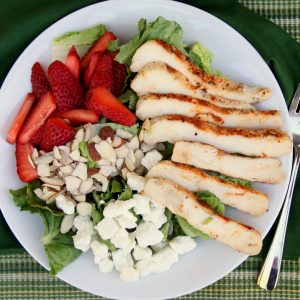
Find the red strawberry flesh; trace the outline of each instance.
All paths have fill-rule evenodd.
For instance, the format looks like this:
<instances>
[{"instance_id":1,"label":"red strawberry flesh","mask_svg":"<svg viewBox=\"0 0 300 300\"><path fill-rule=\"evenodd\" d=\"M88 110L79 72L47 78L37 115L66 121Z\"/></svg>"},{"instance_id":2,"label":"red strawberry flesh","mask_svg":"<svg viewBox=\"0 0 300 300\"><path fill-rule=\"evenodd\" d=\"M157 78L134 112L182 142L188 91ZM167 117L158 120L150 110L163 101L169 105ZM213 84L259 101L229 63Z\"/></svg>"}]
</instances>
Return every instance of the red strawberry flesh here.
<instances>
[{"instance_id":1,"label":"red strawberry flesh","mask_svg":"<svg viewBox=\"0 0 300 300\"><path fill-rule=\"evenodd\" d=\"M80 58L75 47L73 46L72 46L66 58L65 65L66 63L66 65L74 76L79 80L80 80L80 73L81 67Z\"/></svg>"},{"instance_id":2,"label":"red strawberry flesh","mask_svg":"<svg viewBox=\"0 0 300 300\"><path fill-rule=\"evenodd\" d=\"M37 62L32 66L31 79L32 89L32 93L34 94L37 99L41 97L45 93L49 91L51 91L51 87L44 71L40 63L38 62Z\"/></svg>"},{"instance_id":3,"label":"red strawberry flesh","mask_svg":"<svg viewBox=\"0 0 300 300\"><path fill-rule=\"evenodd\" d=\"M99 117L98 114L93 111L84 109L76 109L66 112L65 112L60 115L62 118L67 119L70 123L71 125L76 126L77 126L89 123L95 124L96 123L99 121Z\"/></svg>"}]
</instances>

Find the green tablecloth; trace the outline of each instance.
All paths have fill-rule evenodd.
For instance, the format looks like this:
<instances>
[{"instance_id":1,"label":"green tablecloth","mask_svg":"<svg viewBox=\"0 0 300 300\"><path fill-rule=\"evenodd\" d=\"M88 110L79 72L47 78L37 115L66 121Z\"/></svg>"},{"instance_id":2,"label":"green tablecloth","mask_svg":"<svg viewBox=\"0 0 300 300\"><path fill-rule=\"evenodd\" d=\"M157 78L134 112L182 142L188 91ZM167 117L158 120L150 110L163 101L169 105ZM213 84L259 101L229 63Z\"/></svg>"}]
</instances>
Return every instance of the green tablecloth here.
<instances>
[{"instance_id":1,"label":"green tablecloth","mask_svg":"<svg viewBox=\"0 0 300 300\"><path fill-rule=\"evenodd\" d=\"M281 276L277 289L270 293L260 290L256 285L256 279L263 260L259 257L250 258L237 269L218 282L198 292L182 297L184 299L300 299L300 280L299 267L300 241L298 232L300 221L300 187L298 178L297 189L292 208L288 231ZM211 1L206 0L190 1L186 0L182 2L190 3L210 12L224 20L243 34L256 47L275 73L288 102L291 97L296 85L300 80L300 48L280 30L254 15L249 15L249 12L238 5L232 5L232 1L219 0ZM0 299L101 299L99 297L85 293L73 287L50 275L23 250L14 238L0 215ZM0 55L1 59L0 82L2 82L14 61L32 39L59 18L77 9L98 1L91 0L81 1L71 0L67 1L17 0L13 1L1 0L0 20L5 24L0 29ZM239 1L259 14L277 24L290 33L293 38L300 41L300 0L243 0ZM272 232L265 241L265 246L269 244ZM264 45L260 41L263 36L267 39ZM272 42L267 38L273 36ZM278 35L278 40L273 38ZM271 46L274 50L270 51Z\"/></svg>"}]
</instances>

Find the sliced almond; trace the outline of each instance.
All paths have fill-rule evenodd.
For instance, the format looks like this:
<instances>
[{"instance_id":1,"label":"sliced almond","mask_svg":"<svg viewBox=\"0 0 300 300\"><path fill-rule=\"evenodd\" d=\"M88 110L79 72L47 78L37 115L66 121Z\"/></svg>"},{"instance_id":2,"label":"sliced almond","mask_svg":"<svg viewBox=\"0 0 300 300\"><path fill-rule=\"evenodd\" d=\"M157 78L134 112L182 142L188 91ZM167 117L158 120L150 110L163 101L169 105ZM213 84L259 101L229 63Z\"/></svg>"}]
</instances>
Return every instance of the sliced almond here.
<instances>
[{"instance_id":1,"label":"sliced almond","mask_svg":"<svg viewBox=\"0 0 300 300\"><path fill-rule=\"evenodd\" d=\"M156 148L156 150L161 151L162 151L166 150L166 146L162 143L157 143Z\"/></svg>"},{"instance_id":2,"label":"sliced almond","mask_svg":"<svg viewBox=\"0 0 300 300\"><path fill-rule=\"evenodd\" d=\"M78 149L74 150L74 151L70 153L70 158L74 161L78 161L80 157L80 153Z\"/></svg>"},{"instance_id":3,"label":"sliced almond","mask_svg":"<svg viewBox=\"0 0 300 300\"><path fill-rule=\"evenodd\" d=\"M50 166L50 171L51 173L55 173L57 171L58 167L56 166L52 166L54 165Z\"/></svg>"},{"instance_id":4,"label":"sliced almond","mask_svg":"<svg viewBox=\"0 0 300 300\"><path fill-rule=\"evenodd\" d=\"M78 140L79 143L84 140L84 137L85 133L83 128L82 128L78 130L75 136L75 139Z\"/></svg>"},{"instance_id":5,"label":"sliced almond","mask_svg":"<svg viewBox=\"0 0 300 300\"><path fill-rule=\"evenodd\" d=\"M112 142L112 147L114 148L118 148L124 144L125 142L126 141L118 136L115 136L114 140Z\"/></svg>"},{"instance_id":6,"label":"sliced almond","mask_svg":"<svg viewBox=\"0 0 300 300\"><path fill-rule=\"evenodd\" d=\"M127 148L125 144L123 145L118 148L114 149L115 152L118 158L125 158L127 156L129 149Z\"/></svg>"},{"instance_id":7,"label":"sliced almond","mask_svg":"<svg viewBox=\"0 0 300 300\"><path fill-rule=\"evenodd\" d=\"M130 149L127 156L133 163L135 166L135 156L134 151Z\"/></svg>"},{"instance_id":8,"label":"sliced almond","mask_svg":"<svg viewBox=\"0 0 300 300\"><path fill-rule=\"evenodd\" d=\"M79 192L82 194L86 194L90 192L92 190L93 186L93 182L92 178L88 178L86 181L82 181L82 182L79 188Z\"/></svg>"},{"instance_id":9,"label":"sliced almond","mask_svg":"<svg viewBox=\"0 0 300 300\"><path fill-rule=\"evenodd\" d=\"M106 160L107 159L102 159L98 161L97 162L97 166L99 167L106 166L111 164L110 161Z\"/></svg>"},{"instance_id":10,"label":"sliced almond","mask_svg":"<svg viewBox=\"0 0 300 300\"><path fill-rule=\"evenodd\" d=\"M42 181L51 185L62 186L64 185L64 181L60 178L56 176L54 177L42 177L40 178Z\"/></svg>"},{"instance_id":11,"label":"sliced almond","mask_svg":"<svg viewBox=\"0 0 300 300\"><path fill-rule=\"evenodd\" d=\"M62 220L60 227L60 231L62 234L66 234L68 232L72 229L74 220L75 214L71 214L73 215L65 215Z\"/></svg>"},{"instance_id":12,"label":"sliced almond","mask_svg":"<svg viewBox=\"0 0 300 300\"><path fill-rule=\"evenodd\" d=\"M126 131L121 129L117 129L116 134L118 136L124 139L131 139L133 135L130 133Z\"/></svg>"},{"instance_id":13,"label":"sliced almond","mask_svg":"<svg viewBox=\"0 0 300 300\"><path fill-rule=\"evenodd\" d=\"M43 189L43 194L42 199L46 201L52 196L56 194L56 191L46 187L44 188Z\"/></svg>"},{"instance_id":14,"label":"sliced almond","mask_svg":"<svg viewBox=\"0 0 300 300\"><path fill-rule=\"evenodd\" d=\"M100 129L99 135L102 140L105 140L109 138L112 140L110 141L114 141L115 134L113 129L109 126L105 126Z\"/></svg>"},{"instance_id":15,"label":"sliced almond","mask_svg":"<svg viewBox=\"0 0 300 300\"><path fill-rule=\"evenodd\" d=\"M71 152L75 152L74 151L79 149L79 141L76 139L74 139L71 143L70 148Z\"/></svg>"},{"instance_id":16,"label":"sliced almond","mask_svg":"<svg viewBox=\"0 0 300 300\"><path fill-rule=\"evenodd\" d=\"M58 147L55 146L53 149L54 158L58 160L60 160L62 158Z\"/></svg>"},{"instance_id":17,"label":"sliced almond","mask_svg":"<svg viewBox=\"0 0 300 300\"><path fill-rule=\"evenodd\" d=\"M142 142L140 146L141 150L145 153L153 149L155 149L156 145L157 144L148 144L144 142Z\"/></svg>"},{"instance_id":18,"label":"sliced almond","mask_svg":"<svg viewBox=\"0 0 300 300\"><path fill-rule=\"evenodd\" d=\"M106 177L112 176L116 176L118 173L118 171L115 166L110 166L111 165L107 166L102 166L100 170L101 174L105 176Z\"/></svg>"},{"instance_id":19,"label":"sliced almond","mask_svg":"<svg viewBox=\"0 0 300 300\"><path fill-rule=\"evenodd\" d=\"M44 182L43 187L47 187L51 189L51 190L60 191L61 189L61 187L59 186L49 184L45 183Z\"/></svg>"},{"instance_id":20,"label":"sliced almond","mask_svg":"<svg viewBox=\"0 0 300 300\"><path fill-rule=\"evenodd\" d=\"M135 165L133 161L127 156L125 159L125 164L128 170L131 172L135 169Z\"/></svg>"},{"instance_id":21,"label":"sliced almond","mask_svg":"<svg viewBox=\"0 0 300 300\"><path fill-rule=\"evenodd\" d=\"M87 171L88 176L92 177L94 175L98 173L99 173L100 169L98 168L88 168Z\"/></svg>"},{"instance_id":22,"label":"sliced almond","mask_svg":"<svg viewBox=\"0 0 300 300\"><path fill-rule=\"evenodd\" d=\"M75 168L72 173L72 175L77 177L83 180L83 181L87 180L87 165L81 162L75 167Z\"/></svg>"},{"instance_id":23,"label":"sliced almond","mask_svg":"<svg viewBox=\"0 0 300 300\"><path fill-rule=\"evenodd\" d=\"M138 168L141 166L141 161L144 156L144 154L142 150L138 149L134 152L135 158L135 167Z\"/></svg>"},{"instance_id":24,"label":"sliced almond","mask_svg":"<svg viewBox=\"0 0 300 300\"><path fill-rule=\"evenodd\" d=\"M96 189L97 191L97 186L96 184L98 182L101 183L101 186L99 191L106 192L108 187L109 180L103 175L99 172L98 174L92 175L92 178L96 180L97 181L95 184Z\"/></svg>"},{"instance_id":25,"label":"sliced almond","mask_svg":"<svg viewBox=\"0 0 300 300\"><path fill-rule=\"evenodd\" d=\"M57 192L47 199L46 204L50 204L54 202L55 202L56 197L60 195L61 194L65 193L66 191L65 187L64 189L61 189L63 190Z\"/></svg>"},{"instance_id":26,"label":"sliced almond","mask_svg":"<svg viewBox=\"0 0 300 300\"><path fill-rule=\"evenodd\" d=\"M100 154L101 158L106 159L113 163L115 163L117 158L113 148L107 141L101 141L99 144L95 144L95 147L98 153Z\"/></svg>"},{"instance_id":27,"label":"sliced almond","mask_svg":"<svg viewBox=\"0 0 300 300\"><path fill-rule=\"evenodd\" d=\"M56 159L54 159L53 162L53 166L58 167L62 166L62 164Z\"/></svg>"},{"instance_id":28,"label":"sliced almond","mask_svg":"<svg viewBox=\"0 0 300 300\"><path fill-rule=\"evenodd\" d=\"M65 165L72 163L72 161L69 156L69 152L68 150L58 149L60 150L61 157L62 157L61 162L64 166Z\"/></svg>"},{"instance_id":29,"label":"sliced almond","mask_svg":"<svg viewBox=\"0 0 300 300\"><path fill-rule=\"evenodd\" d=\"M97 135L93 136L90 140L90 142L97 143L99 143L103 140Z\"/></svg>"},{"instance_id":30,"label":"sliced almond","mask_svg":"<svg viewBox=\"0 0 300 300\"><path fill-rule=\"evenodd\" d=\"M87 144L87 146L88 152L91 158L95 161L101 160L101 156L98 151L97 151L95 147L95 143L91 143Z\"/></svg>"},{"instance_id":31,"label":"sliced almond","mask_svg":"<svg viewBox=\"0 0 300 300\"><path fill-rule=\"evenodd\" d=\"M122 170L121 168L121 175L124 180L127 180L127 176L128 172L129 172L127 168L123 168Z\"/></svg>"},{"instance_id":32,"label":"sliced almond","mask_svg":"<svg viewBox=\"0 0 300 300\"><path fill-rule=\"evenodd\" d=\"M33 161L31 156L28 154L28 160L32 167L35 168L36 168L36 167Z\"/></svg>"},{"instance_id":33,"label":"sliced almond","mask_svg":"<svg viewBox=\"0 0 300 300\"><path fill-rule=\"evenodd\" d=\"M53 162L54 158L55 157L51 154L45 154L47 155L39 156L39 157L35 159L35 164L39 165L41 164L48 165Z\"/></svg>"},{"instance_id":34,"label":"sliced almond","mask_svg":"<svg viewBox=\"0 0 300 300\"><path fill-rule=\"evenodd\" d=\"M82 180L77 177L73 176L67 176L65 177L66 185L66 189L71 192L75 190L79 189L80 185L82 181Z\"/></svg>"},{"instance_id":35,"label":"sliced almond","mask_svg":"<svg viewBox=\"0 0 300 300\"><path fill-rule=\"evenodd\" d=\"M85 127L84 140L86 142L88 142L92 135L92 132L91 125L87 124Z\"/></svg>"},{"instance_id":36,"label":"sliced almond","mask_svg":"<svg viewBox=\"0 0 300 300\"><path fill-rule=\"evenodd\" d=\"M135 171L138 175L143 176L144 176L146 172L146 168L142 165L139 166L139 167L135 169Z\"/></svg>"},{"instance_id":37,"label":"sliced almond","mask_svg":"<svg viewBox=\"0 0 300 300\"><path fill-rule=\"evenodd\" d=\"M125 160L124 158L118 158L116 162L116 166L118 170L122 169L122 168L124 164Z\"/></svg>"},{"instance_id":38,"label":"sliced almond","mask_svg":"<svg viewBox=\"0 0 300 300\"><path fill-rule=\"evenodd\" d=\"M60 167L60 171L64 174L62 175L70 175L73 171L73 167L71 165L68 165Z\"/></svg>"},{"instance_id":39,"label":"sliced almond","mask_svg":"<svg viewBox=\"0 0 300 300\"><path fill-rule=\"evenodd\" d=\"M34 192L36 195L38 197L42 199L44 194L41 188L38 188L34 190Z\"/></svg>"},{"instance_id":40,"label":"sliced almond","mask_svg":"<svg viewBox=\"0 0 300 300\"><path fill-rule=\"evenodd\" d=\"M137 136L135 136L129 141L131 142L126 143L126 146L130 149L135 150L139 148L139 141Z\"/></svg>"},{"instance_id":41,"label":"sliced almond","mask_svg":"<svg viewBox=\"0 0 300 300\"><path fill-rule=\"evenodd\" d=\"M73 198L78 202L85 202L86 200L86 195L74 195Z\"/></svg>"}]
</instances>

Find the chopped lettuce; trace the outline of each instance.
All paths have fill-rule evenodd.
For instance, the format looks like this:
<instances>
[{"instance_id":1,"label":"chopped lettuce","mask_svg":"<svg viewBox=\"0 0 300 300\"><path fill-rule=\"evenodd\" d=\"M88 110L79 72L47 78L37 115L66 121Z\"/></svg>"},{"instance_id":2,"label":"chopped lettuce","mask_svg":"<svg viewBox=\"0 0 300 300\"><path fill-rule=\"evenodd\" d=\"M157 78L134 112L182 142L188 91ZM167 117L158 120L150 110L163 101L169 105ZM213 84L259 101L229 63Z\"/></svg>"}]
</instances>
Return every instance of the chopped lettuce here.
<instances>
[{"instance_id":1,"label":"chopped lettuce","mask_svg":"<svg viewBox=\"0 0 300 300\"><path fill-rule=\"evenodd\" d=\"M231 182L237 184L241 185L248 188L252 188L253 186L252 182L250 182L250 181L238 178L235 178L228 176L212 171L207 171L207 173L208 175L217 177L223 180Z\"/></svg>"},{"instance_id":2,"label":"chopped lettuce","mask_svg":"<svg viewBox=\"0 0 300 300\"><path fill-rule=\"evenodd\" d=\"M165 150L159 151L163 156L163 159L166 160L170 160L173 152L174 144L172 144L168 142L164 142L165 148Z\"/></svg>"},{"instance_id":3,"label":"chopped lettuce","mask_svg":"<svg viewBox=\"0 0 300 300\"><path fill-rule=\"evenodd\" d=\"M101 24L81 31L71 32L66 33L56 38L52 42L52 60L59 60L64 61L67 54L71 46L75 46L77 51L80 56L83 56L96 40L101 36L107 31L106 26Z\"/></svg>"},{"instance_id":4,"label":"chopped lettuce","mask_svg":"<svg viewBox=\"0 0 300 300\"><path fill-rule=\"evenodd\" d=\"M189 236L193 238L197 237L201 239L206 240L207 240L211 238L206 234L192 226L187 220L179 216L176 216L176 218L181 228L185 235Z\"/></svg>"},{"instance_id":5,"label":"chopped lettuce","mask_svg":"<svg viewBox=\"0 0 300 300\"><path fill-rule=\"evenodd\" d=\"M88 168L95 168L96 166L96 161L93 160L90 156L87 146L87 142L82 141L79 143L79 147L80 155L88 160L87 164L88 166Z\"/></svg>"},{"instance_id":6,"label":"chopped lettuce","mask_svg":"<svg viewBox=\"0 0 300 300\"><path fill-rule=\"evenodd\" d=\"M94 226L96 225L102 220L103 216L102 211L99 211L97 208L96 204L94 202L92 205L92 209L91 218Z\"/></svg>"},{"instance_id":7,"label":"chopped lettuce","mask_svg":"<svg viewBox=\"0 0 300 300\"><path fill-rule=\"evenodd\" d=\"M208 191L202 191L197 193L197 197L202 201L204 202L210 207L218 213L222 215L224 215L225 210L225 206L224 205L217 196L216 196L212 193Z\"/></svg>"},{"instance_id":8,"label":"chopped lettuce","mask_svg":"<svg viewBox=\"0 0 300 300\"><path fill-rule=\"evenodd\" d=\"M171 225L172 212L168 209L166 207L165 211L165 215L167 219L166 223L163 224L160 230L163 234L164 237L163 240L165 242L167 241Z\"/></svg>"},{"instance_id":9,"label":"chopped lettuce","mask_svg":"<svg viewBox=\"0 0 300 300\"><path fill-rule=\"evenodd\" d=\"M127 105L129 109L134 110L137 102L138 101L138 97L136 93L130 88L129 88L118 98L120 102L124 104L127 103L128 103Z\"/></svg>"},{"instance_id":10,"label":"chopped lettuce","mask_svg":"<svg viewBox=\"0 0 300 300\"><path fill-rule=\"evenodd\" d=\"M131 60L135 52L142 44L148 40L155 39L159 39L164 41L176 47L185 54L188 54L185 49L186 45L182 40L183 36L183 31L179 24L174 21L167 20L162 17L158 17L154 22L147 24L147 21L145 19L141 19L138 24L138 32L129 42L125 44L120 47L120 51L116 58L117 61L124 64L129 65L131 64Z\"/></svg>"},{"instance_id":11,"label":"chopped lettuce","mask_svg":"<svg viewBox=\"0 0 300 300\"><path fill-rule=\"evenodd\" d=\"M133 136L138 134L139 128L139 124L135 124L131 126L125 126L120 124L114 123L102 123L100 120L101 124L97 124L100 125L100 129L101 128L105 126L109 126L115 131L117 131L117 129L121 129L128 132L132 134Z\"/></svg>"},{"instance_id":12,"label":"chopped lettuce","mask_svg":"<svg viewBox=\"0 0 300 300\"><path fill-rule=\"evenodd\" d=\"M32 213L38 213L41 217L45 225L45 232L42 238L42 242L46 253L48 257L51 270L51 274L55 275L72 262L82 253L73 246L72 232L65 234L60 234L60 225L63 218L63 213L55 208L46 205L44 201L38 198L34 193L34 189L40 186L40 182L36 181L29 184L25 187L18 190L9 190L13 197L14 202L19 209L31 212Z\"/></svg>"}]
</instances>

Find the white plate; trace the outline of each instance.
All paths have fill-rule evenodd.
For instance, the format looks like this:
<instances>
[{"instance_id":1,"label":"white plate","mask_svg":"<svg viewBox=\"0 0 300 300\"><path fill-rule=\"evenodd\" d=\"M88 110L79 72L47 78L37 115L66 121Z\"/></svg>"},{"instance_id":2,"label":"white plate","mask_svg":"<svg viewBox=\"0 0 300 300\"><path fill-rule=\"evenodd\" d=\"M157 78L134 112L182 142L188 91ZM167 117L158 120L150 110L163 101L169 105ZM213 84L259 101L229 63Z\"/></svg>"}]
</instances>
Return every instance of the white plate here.
<instances>
[{"instance_id":1,"label":"white plate","mask_svg":"<svg viewBox=\"0 0 300 300\"><path fill-rule=\"evenodd\" d=\"M160 15L168 19L177 21L184 29L184 41L191 42L199 40L215 54L214 66L230 78L245 83L270 87L273 91L273 98L259 106L265 108L281 110L286 132L291 132L289 127L287 110L282 93L272 73L255 49L238 33L226 24L208 13L184 4L160 0L148 1L128 0L104 2L86 7L67 16L48 28L31 43L15 63L3 84L0 95L1 103L0 119L1 137L0 143L1 151L0 161L1 165L0 172L1 179L0 196L0 207L7 222L15 235L26 250L42 265L48 269L48 262L40 241L44 226L38 216L17 211L7 189L21 187L22 183L18 180L15 168L14 147L5 142L5 134L25 94L31 89L30 80L31 67L35 61L41 61L46 67L50 61L50 44L52 39L68 31L78 30L101 23L105 24L112 31L124 42L135 34L138 20L143 17L151 21ZM72 285L85 291L110 298L135 299L156 299L171 298L196 291L209 285L218 280L235 268L248 257L214 241L200 242L196 250L181 257L179 262L167 272L149 276L135 283L124 283L118 278L117 273L103 274L98 271L90 253L86 253L59 274L58 277ZM256 228L265 236L277 216L283 201L287 186L287 180L279 185L258 185L261 189L267 193L271 199L269 211L263 217L252 217L228 208L225 213L233 218ZM290 174L292 154L281 158L286 174Z\"/></svg>"}]
</instances>

